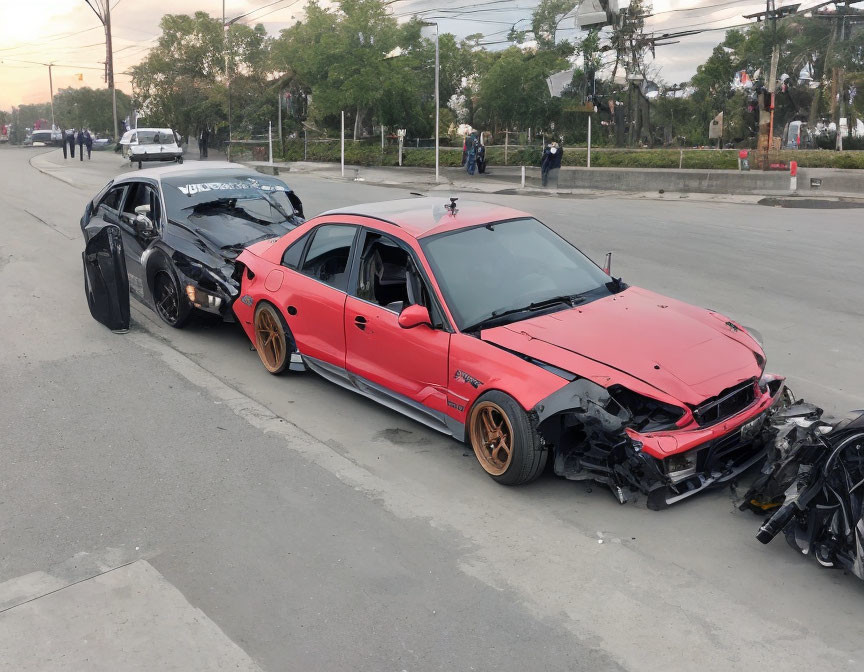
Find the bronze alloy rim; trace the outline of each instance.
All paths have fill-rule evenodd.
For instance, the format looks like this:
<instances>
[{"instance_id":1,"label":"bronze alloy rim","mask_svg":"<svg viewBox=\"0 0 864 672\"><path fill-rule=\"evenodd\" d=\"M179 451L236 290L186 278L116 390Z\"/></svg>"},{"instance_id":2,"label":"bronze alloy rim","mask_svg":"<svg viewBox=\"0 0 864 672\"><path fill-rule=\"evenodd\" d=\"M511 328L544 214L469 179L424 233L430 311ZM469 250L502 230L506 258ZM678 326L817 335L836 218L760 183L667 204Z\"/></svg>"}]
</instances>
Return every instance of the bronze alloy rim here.
<instances>
[{"instance_id":1,"label":"bronze alloy rim","mask_svg":"<svg viewBox=\"0 0 864 672\"><path fill-rule=\"evenodd\" d=\"M490 475L499 476L506 472L512 460L513 444L513 431L510 421L503 409L495 403L488 401L482 401L473 409L470 430L471 443L476 456L481 465Z\"/></svg>"},{"instance_id":2,"label":"bronze alloy rim","mask_svg":"<svg viewBox=\"0 0 864 672\"><path fill-rule=\"evenodd\" d=\"M263 308L255 315L256 349L263 364L271 372L277 371L283 363L286 351L286 345L285 334L278 322L278 318L269 308Z\"/></svg>"}]
</instances>

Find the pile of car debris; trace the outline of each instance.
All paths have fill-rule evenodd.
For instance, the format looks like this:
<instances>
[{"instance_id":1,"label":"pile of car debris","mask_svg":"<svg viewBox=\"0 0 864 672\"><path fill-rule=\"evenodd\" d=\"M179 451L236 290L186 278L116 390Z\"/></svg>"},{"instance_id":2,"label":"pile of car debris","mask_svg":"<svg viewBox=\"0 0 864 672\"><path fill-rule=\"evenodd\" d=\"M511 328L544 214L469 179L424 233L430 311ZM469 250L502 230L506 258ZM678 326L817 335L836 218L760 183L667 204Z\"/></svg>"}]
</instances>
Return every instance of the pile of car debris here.
<instances>
[{"instance_id":1,"label":"pile of car debris","mask_svg":"<svg viewBox=\"0 0 864 672\"><path fill-rule=\"evenodd\" d=\"M824 418L822 409L803 401L798 401L774 413L766 431L773 437L761 475L746 494L740 508L770 514L760 528L756 538L766 545L782 531L792 549L816 559L822 566L841 568L864 580L864 411L856 411L841 420Z\"/></svg>"}]
</instances>

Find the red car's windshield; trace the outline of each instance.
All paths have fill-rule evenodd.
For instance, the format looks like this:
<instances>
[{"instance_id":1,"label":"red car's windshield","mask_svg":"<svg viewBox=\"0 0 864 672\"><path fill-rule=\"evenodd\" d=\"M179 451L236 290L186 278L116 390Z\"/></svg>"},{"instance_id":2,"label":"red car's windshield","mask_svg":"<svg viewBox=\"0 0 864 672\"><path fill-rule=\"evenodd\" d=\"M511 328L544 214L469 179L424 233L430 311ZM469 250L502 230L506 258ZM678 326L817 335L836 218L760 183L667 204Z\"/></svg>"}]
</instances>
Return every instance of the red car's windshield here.
<instances>
[{"instance_id":1,"label":"red car's windshield","mask_svg":"<svg viewBox=\"0 0 864 672\"><path fill-rule=\"evenodd\" d=\"M517 313L573 305L576 301L608 295L612 290L607 288L610 278L581 252L537 220L526 218L449 232L421 240L422 247L460 330L469 330L495 318L503 318L505 313L514 320L525 319Z\"/></svg>"}]
</instances>

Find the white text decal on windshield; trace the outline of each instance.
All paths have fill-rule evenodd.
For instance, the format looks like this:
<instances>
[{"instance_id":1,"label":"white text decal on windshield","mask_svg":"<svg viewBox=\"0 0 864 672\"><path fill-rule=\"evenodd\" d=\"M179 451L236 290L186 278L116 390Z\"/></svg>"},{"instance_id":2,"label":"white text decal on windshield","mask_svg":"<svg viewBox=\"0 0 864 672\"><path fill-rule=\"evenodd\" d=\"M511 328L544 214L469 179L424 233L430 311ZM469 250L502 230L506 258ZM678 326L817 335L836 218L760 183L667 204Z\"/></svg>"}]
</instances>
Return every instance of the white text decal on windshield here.
<instances>
[{"instance_id":1,"label":"white text decal on windshield","mask_svg":"<svg viewBox=\"0 0 864 672\"><path fill-rule=\"evenodd\" d=\"M248 190L271 191L288 191L285 187L278 185L270 185L253 183L233 182L210 182L204 183L189 184L177 187L180 192L188 196L203 192L228 190L231 191Z\"/></svg>"}]
</instances>

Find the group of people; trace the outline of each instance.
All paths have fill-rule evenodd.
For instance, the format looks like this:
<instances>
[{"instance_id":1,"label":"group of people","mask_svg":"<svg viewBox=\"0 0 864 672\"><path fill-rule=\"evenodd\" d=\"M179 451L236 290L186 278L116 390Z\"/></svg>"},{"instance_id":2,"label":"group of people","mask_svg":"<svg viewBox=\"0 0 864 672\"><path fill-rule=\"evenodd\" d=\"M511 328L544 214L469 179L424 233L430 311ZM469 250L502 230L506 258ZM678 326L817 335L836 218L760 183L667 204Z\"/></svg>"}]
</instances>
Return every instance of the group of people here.
<instances>
[{"instance_id":1,"label":"group of people","mask_svg":"<svg viewBox=\"0 0 864 672\"><path fill-rule=\"evenodd\" d=\"M485 144L483 142L483 133L478 134L477 130L473 130L467 135L463 144L463 151L462 164L466 169L469 175L474 175L475 170L481 174L485 173L486 169Z\"/></svg>"},{"instance_id":2,"label":"group of people","mask_svg":"<svg viewBox=\"0 0 864 672\"><path fill-rule=\"evenodd\" d=\"M73 160L75 157L75 145L77 144L79 148L79 160L83 161L85 147L88 160L91 159L91 155L93 144L93 137L88 129L73 129L67 130L63 129L61 133L62 137L63 153L64 159L71 157Z\"/></svg>"},{"instance_id":3,"label":"group of people","mask_svg":"<svg viewBox=\"0 0 864 672\"><path fill-rule=\"evenodd\" d=\"M473 129L464 137L462 163L469 175L474 175L475 170L481 174L486 173L486 157L485 153L486 149L482 134ZM562 161L564 150L558 142L552 141L544 147L540 165L541 171L541 181L543 187L550 186L557 188L558 184L558 177Z\"/></svg>"}]
</instances>

